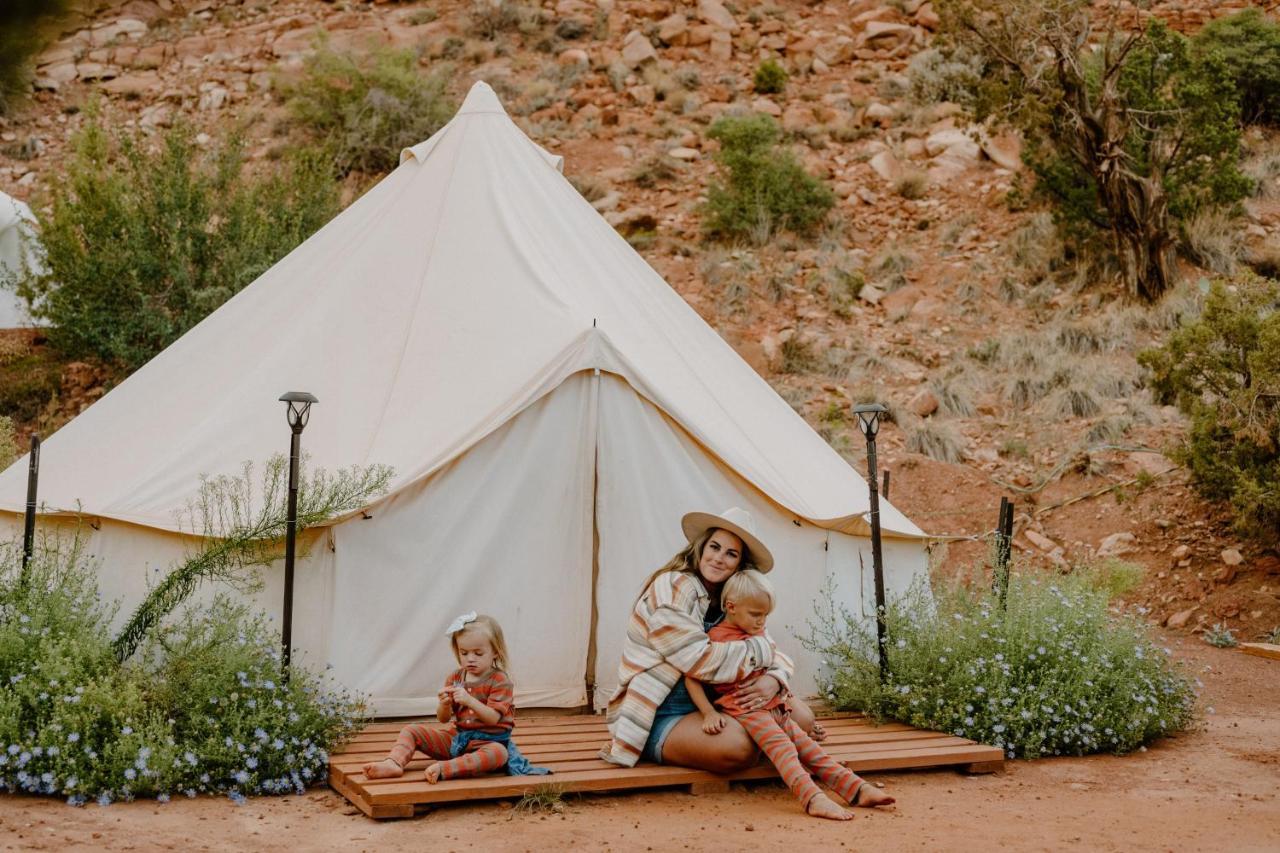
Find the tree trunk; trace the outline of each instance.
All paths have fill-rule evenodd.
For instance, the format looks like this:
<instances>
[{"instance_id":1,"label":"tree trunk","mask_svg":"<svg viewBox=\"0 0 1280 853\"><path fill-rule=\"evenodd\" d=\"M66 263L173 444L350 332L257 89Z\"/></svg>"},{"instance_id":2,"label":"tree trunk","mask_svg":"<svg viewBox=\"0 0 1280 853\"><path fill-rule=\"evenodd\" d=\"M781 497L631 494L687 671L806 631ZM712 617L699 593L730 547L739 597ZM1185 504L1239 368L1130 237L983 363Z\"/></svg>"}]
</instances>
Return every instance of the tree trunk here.
<instances>
[{"instance_id":1,"label":"tree trunk","mask_svg":"<svg viewBox=\"0 0 1280 853\"><path fill-rule=\"evenodd\" d=\"M1149 302L1157 301L1173 284L1176 273L1174 243L1167 207L1167 198L1159 173L1145 179L1118 168L1098 176L1101 199L1110 216L1114 245L1120 260L1126 287L1131 294Z\"/></svg>"}]
</instances>

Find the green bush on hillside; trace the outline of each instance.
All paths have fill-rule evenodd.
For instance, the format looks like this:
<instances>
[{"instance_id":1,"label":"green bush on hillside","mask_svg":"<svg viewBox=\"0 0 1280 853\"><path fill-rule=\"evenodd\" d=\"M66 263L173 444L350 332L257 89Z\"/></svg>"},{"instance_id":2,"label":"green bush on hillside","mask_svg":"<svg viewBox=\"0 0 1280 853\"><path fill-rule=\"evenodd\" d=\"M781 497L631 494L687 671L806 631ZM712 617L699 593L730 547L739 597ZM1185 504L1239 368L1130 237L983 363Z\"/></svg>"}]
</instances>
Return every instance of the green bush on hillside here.
<instances>
[{"instance_id":1,"label":"green bush on hillside","mask_svg":"<svg viewBox=\"0 0 1280 853\"><path fill-rule=\"evenodd\" d=\"M1004 612L990 592L957 584L938 587L932 600L919 586L887 607L889 677L881 682L873 627L828 603L818 605L808 646L822 654L828 673L820 679L824 694L837 708L863 710L879 720L891 719L999 746L1011 757L1124 753L1190 725L1195 712L1192 684L1150 639L1146 625L1136 617L1114 615L1109 609L1107 592L1096 585L1093 572L1044 579L1013 574Z\"/></svg>"},{"instance_id":2,"label":"green bush on hillside","mask_svg":"<svg viewBox=\"0 0 1280 853\"><path fill-rule=\"evenodd\" d=\"M73 138L62 178L51 187L50 212L43 217L41 236L46 253L46 274L28 274L18 282L18 291L32 303L36 316L50 321L50 341L68 357L94 357L128 372L137 368L264 272L332 217L338 210L337 188L324 162L303 152L275 173L260 177L244 169L241 143L234 137L210 153L202 151L189 127L179 125L158 140L156 151L145 137L107 127L100 116L92 113L83 129Z\"/></svg>"},{"instance_id":3,"label":"green bush on hillside","mask_svg":"<svg viewBox=\"0 0 1280 853\"><path fill-rule=\"evenodd\" d=\"M789 77L786 71L776 60L766 59L756 68L753 78L753 87L755 92L759 94L777 94L784 91Z\"/></svg>"},{"instance_id":4,"label":"green bush on hillside","mask_svg":"<svg viewBox=\"0 0 1280 853\"><path fill-rule=\"evenodd\" d=\"M763 244L775 232L789 231L802 235L809 235L822 223L835 202L835 195L823 182L806 173L792 153L780 145L781 131L772 118L761 113L742 117L723 117L713 124L707 135L721 143L721 150L713 155L721 174L709 184L704 213L704 229L709 236L719 239L747 238Z\"/></svg>"},{"instance_id":5,"label":"green bush on hillside","mask_svg":"<svg viewBox=\"0 0 1280 853\"><path fill-rule=\"evenodd\" d=\"M1217 54L1222 58L1231 75L1240 104L1243 120L1247 123L1280 124L1280 24L1269 18L1259 8L1250 8L1215 20L1205 26L1193 39L1194 48L1201 54Z\"/></svg>"},{"instance_id":6,"label":"green bush on hillside","mask_svg":"<svg viewBox=\"0 0 1280 853\"><path fill-rule=\"evenodd\" d=\"M332 158L335 171L341 176L353 171L374 174L389 172L398 165L401 150L424 141L442 127L453 115L457 107L445 93L448 70L424 76L419 70L415 51L380 48L364 56L335 50L322 40L315 52L306 59L302 79L282 85L288 107L297 120L317 134Z\"/></svg>"},{"instance_id":7,"label":"green bush on hillside","mask_svg":"<svg viewBox=\"0 0 1280 853\"><path fill-rule=\"evenodd\" d=\"M1280 540L1280 282L1247 274L1229 283L1213 283L1201 315L1173 332L1162 346L1142 352L1138 360L1151 371L1154 391L1165 402L1175 404L1192 419L1186 441L1172 453L1177 462L1188 467L1199 490L1212 499L1229 501L1234 509L1236 530L1271 545Z\"/></svg>"}]
</instances>

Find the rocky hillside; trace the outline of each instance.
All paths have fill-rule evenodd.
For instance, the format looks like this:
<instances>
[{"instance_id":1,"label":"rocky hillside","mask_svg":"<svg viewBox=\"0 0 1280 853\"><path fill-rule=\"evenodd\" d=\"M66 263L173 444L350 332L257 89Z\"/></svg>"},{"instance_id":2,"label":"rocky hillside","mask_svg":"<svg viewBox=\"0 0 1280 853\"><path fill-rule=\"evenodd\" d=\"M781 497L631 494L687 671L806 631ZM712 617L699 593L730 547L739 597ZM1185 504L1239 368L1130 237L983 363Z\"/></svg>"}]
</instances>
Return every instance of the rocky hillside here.
<instances>
[{"instance_id":1,"label":"rocky hillside","mask_svg":"<svg viewBox=\"0 0 1280 853\"><path fill-rule=\"evenodd\" d=\"M914 56L928 49L939 18L922 0L817 2L582 0L369 3L310 0L107 0L77 20L40 57L32 105L0 126L0 188L40 208L42 190L57 181L65 147L91 98L104 98L112 120L151 130L183 117L211 141L235 127L246 128L253 157L264 167L295 140L277 89L300 69L321 30L335 49L413 48L425 69L449 68L455 97L477 79L492 84L526 132L566 158L566 174L692 306L853 464L863 466L861 438L847 413L851 400L873 396L891 406L895 419L882 433L881 461L892 473L891 496L927 530L946 538L936 547L941 567L950 571L983 556L1002 493L1017 500L1020 553L1049 567L1111 555L1146 565L1146 578L1131 597L1161 623L1191 629L1222 621L1252 638L1280 623L1280 558L1232 542L1218 511L1193 497L1182 472L1161 454L1183 428L1177 411L1152 405L1133 355L1162 336L1198 297L1199 270L1185 269L1185 287L1154 309L1123 302L1109 272L1065 260L1047 214L1019 202L1019 140L968 126L958 107L926 96L928 76L907 74ZM733 248L707 244L700 235L700 198L714 170L709 124L728 111L775 115L807 169L828 182L840 200L826 230L810 242L784 236ZM1275 193L1249 201L1241 238L1256 246L1280 242L1280 186ZM38 420L46 430L100 393L90 366L68 368L57 409ZM1155 2L1150 10L1187 32L1246 3ZM777 59L791 74L781 94L757 95L752 74L766 58ZM1251 136L1249 146L1274 152L1278 141Z\"/></svg>"}]
</instances>

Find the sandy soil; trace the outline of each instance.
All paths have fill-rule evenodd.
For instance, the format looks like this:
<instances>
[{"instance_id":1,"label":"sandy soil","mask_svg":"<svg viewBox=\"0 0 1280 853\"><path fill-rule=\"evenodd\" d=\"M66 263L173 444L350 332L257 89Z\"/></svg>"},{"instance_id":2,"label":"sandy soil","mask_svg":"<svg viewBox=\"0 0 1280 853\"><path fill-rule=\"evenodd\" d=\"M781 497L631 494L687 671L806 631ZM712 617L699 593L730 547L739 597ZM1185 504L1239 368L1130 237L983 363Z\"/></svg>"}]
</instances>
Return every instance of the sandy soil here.
<instances>
[{"instance_id":1,"label":"sandy soil","mask_svg":"<svg viewBox=\"0 0 1280 853\"><path fill-rule=\"evenodd\" d=\"M890 850L1151 850L1276 851L1280 843L1280 663L1212 648L1192 640L1170 638L1176 653L1203 681L1204 723L1194 731L1130 756L1010 762L1005 774L969 777L950 770L869 775L900 799L898 807L875 814L860 810L852 823L834 824L804 817L786 790L770 782L736 787L729 794L696 797L679 791L568 798L560 815L514 812L510 802L439 807L406 821L376 822L366 819L330 790L316 789L301 797L256 799L240 807L222 799L177 800L164 806L149 802L73 808L49 799L0 796L0 847L6 850L238 850L289 847L292 851L351 850L543 850L573 847L588 850L824 850L840 848Z\"/></svg>"}]
</instances>

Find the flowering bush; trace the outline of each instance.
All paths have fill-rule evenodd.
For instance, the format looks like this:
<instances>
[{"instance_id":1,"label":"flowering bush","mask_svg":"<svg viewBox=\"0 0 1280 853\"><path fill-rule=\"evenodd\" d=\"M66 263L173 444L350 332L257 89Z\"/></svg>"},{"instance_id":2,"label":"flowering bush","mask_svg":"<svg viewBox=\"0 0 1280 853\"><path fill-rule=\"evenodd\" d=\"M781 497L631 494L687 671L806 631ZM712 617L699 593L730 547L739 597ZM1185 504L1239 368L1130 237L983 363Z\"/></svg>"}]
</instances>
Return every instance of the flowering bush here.
<instances>
[{"instance_id":1,"label":"flowering bush","mask_svg":"<svg viewBox=\"0 0 1280 853\"><path fill-rule=\"evenodd\" d=\"M52 542L38 548L29 571L22 573L18 548L0 546L0 687L0 790L63 795L73 804L151 796L165 802L172 794L226 793L239 802L247 795L299 791L323 777L330 749L359 726L362 704L341 688L295 664L288 682L280 678L279 640L263 619L225 597L187 612L150 635L136 658L121 665L113 651L109 625L115 609L102 602L93 580L93 567L76 543Z\"/></svg>"},{"instance_id":2,"label":"flowering bush","mask_svg":"<svg viewBox=\"0 0 1280 853\"><path fill-rule=\"evenodd\" d=\"M1149 638L1144 624L1136 617L1117 615L1108 610L1108 595L1094 583L1095 572L1044 579L1018 575L1011 577L1006 613L987 592L955 586L938 589L932 602L919 587L887 608L889 677L880 682L874 631L830 604L819 607L807 645L825 656L829 673L821 686L828 699L838 708L863 710L878 719L894 719L999 746L1012 758L1104 752L1124 753L1188 725L1195 714L1193 685Z\"/></svg>"}]
</instances>

